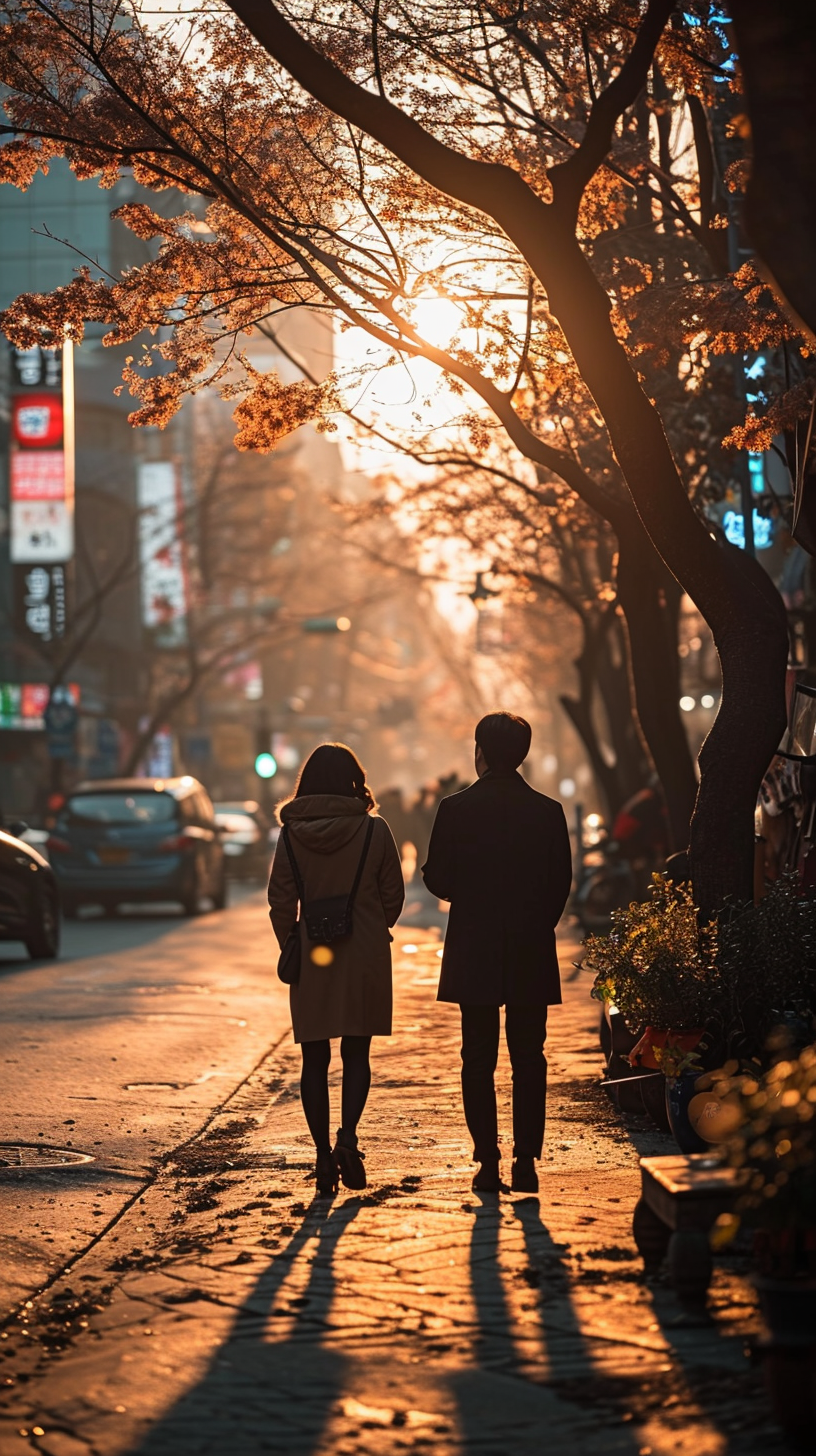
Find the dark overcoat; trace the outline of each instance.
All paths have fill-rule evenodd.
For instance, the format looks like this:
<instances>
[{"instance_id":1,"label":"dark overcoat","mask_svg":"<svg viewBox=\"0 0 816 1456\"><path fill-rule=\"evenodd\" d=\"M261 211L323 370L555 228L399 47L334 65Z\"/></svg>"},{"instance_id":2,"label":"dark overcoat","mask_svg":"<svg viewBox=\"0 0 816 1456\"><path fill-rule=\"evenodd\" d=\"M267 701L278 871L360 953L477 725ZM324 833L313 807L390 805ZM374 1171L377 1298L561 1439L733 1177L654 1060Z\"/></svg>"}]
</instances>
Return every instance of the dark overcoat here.
<instances>
[{"instance_id":1,"label":"dark overcoat","mask_svg":"<svg viewBox=\"0 0 816 1456\"><path fill-rule=\"evenodd\" d=\"M399 854L387 822L373 815L373 833L354 905L351 935L331 944L332 960L327 966L312 960L313 943L308 940L305 924L301 921L301 971L299 983L289 988L294 1040L299 1042L346 1036L390 1035L392 1014L391 927L399 916L404 901L404 885ZM284 804L280 816L289 833L308 901L350 893L361 855L368 820L364 803L360 799L333 795L306 795ZM283 945L298 915L298 891L282 835L277 846L268 888L270 916L278 942Z\"/></svg>"},{"instance_id":2,"label":"dark overcoat","mask_svg":"<svg viewBox=\"0 0 816 1456\"><path fill-rule=\"evenodd\" d=\"M562 805L532 789L518 772L488 772L468 788L441 801L422 873L429 891L451 904L437 999L475 1005L550 1005L562 1001L554 931L566 904L571 882L571 849Z\"/></svg>"}]
</instances>

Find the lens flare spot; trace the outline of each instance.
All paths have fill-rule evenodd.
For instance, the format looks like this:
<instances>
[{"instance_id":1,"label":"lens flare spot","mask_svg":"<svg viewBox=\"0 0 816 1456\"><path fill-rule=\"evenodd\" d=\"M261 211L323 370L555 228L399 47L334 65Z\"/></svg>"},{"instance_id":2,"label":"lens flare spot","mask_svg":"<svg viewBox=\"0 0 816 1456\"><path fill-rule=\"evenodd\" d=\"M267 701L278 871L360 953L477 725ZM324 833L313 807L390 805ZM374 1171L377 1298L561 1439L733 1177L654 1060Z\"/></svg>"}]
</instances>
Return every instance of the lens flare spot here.
<instances>
[{"instance_id":1,"label":"lens flare spot","mask_svg":"<svg viewBox=\"0 0 816 1456\"><path fill-rule=\"evenodd\" d=\"M323 967L330 965L334 959L334 953L328 945L319 945L314 946L310 953L310 959L315 965Z\"/></svg>"}]
</instances>

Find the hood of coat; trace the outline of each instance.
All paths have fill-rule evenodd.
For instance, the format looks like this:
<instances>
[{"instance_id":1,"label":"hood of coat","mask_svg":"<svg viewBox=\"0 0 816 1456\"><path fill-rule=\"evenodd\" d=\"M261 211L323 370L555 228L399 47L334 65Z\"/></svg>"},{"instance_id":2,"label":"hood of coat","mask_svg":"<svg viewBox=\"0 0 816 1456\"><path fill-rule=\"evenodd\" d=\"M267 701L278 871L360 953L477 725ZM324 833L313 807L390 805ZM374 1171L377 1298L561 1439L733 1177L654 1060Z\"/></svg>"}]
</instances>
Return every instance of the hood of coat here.
<instances>
[{"instance_id":1,"label":"hood of coat","mask_svg":"<svg viewBox=\"0 0 816 1456\"><path fill-rule=\"evenodd\" d=\"M366 813L366 807L362 800L340 795L307 795L293 799L280 810L280 821L288 827L294 840L310 851L326 854L334 853L348 843L355 836Z\"/></svg>"}]
</instances>

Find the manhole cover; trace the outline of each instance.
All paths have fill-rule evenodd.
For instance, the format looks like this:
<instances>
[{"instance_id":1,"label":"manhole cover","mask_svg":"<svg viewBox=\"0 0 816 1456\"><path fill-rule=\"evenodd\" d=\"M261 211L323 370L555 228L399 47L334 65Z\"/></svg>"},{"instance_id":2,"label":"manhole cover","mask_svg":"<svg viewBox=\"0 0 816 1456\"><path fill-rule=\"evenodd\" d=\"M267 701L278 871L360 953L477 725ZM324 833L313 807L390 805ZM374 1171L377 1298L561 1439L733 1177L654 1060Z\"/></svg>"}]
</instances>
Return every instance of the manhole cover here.
<instances>
[{"instance_id":1,"label":"manhole cover","mask_svg":"<svg viewBox=\"0 0 816 1456\"><path fill-rule=\"evenodd\" d=\"M124 1084L124 1090L134 1091L183 1090L188 1084L184 1084L176 1082L135 1082Z\"/></svg>"},{"instance_id":2,"label":"manhole cover","mask_svg":"<svg viewBox=\"0 0 816 1456\"><path fill-rule=\"evenodd\" d=\"M84 1165L94 1161L94 1156L71 1149L57 1147L40 1143L35 1144L15 1143L0 1143L0 1175L18 1170L35 1171L42 1169L64 1169Z\"/></svg>"}]
</instances>

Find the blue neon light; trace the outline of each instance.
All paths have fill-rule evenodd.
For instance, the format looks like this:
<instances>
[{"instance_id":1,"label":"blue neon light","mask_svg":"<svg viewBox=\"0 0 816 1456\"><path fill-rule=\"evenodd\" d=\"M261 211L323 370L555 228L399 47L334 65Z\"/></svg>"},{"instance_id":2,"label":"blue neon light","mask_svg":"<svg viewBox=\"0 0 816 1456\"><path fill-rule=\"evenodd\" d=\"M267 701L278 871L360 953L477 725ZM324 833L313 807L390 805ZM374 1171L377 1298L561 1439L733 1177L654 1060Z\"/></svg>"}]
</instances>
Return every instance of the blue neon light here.
<instances>
[{"instance_id":1,"label":"blue neon light","mask_svg":"<svg viewBox=\"0 0 816 1456\"><path fill-rule=\"evenodd\" d=\"M741 513L730 510L724 514L722 523L725 536L729 543L744 550L745 544L744 521ZM771 546L773 538L773 522L769 517L761 516L755 508L753 514L753 531L755 548L759 550L767 549Z\"/></svg>"}]
</instances>

